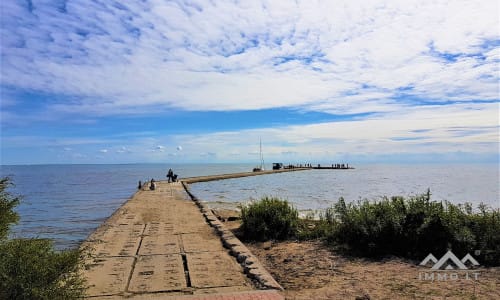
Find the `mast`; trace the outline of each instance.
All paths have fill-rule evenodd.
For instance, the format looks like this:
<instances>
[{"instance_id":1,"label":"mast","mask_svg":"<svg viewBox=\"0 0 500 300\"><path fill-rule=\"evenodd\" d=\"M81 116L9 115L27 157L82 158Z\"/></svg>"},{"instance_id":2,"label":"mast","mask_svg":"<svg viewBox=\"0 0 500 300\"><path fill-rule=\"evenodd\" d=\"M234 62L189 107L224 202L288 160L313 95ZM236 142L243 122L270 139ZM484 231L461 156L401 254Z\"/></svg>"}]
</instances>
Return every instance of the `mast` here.
<instances>
[{"instance_id":1,"label":"mast","mask_svg":"<svg viewBox=\"0 0 500 300\"><path fill-rule=\"evenodd\" d=\"M260 158L261 162L260 169L263 170L264 170L264 161L262 149L262 142L260 138Z\"/></svg>"}]
</instances>

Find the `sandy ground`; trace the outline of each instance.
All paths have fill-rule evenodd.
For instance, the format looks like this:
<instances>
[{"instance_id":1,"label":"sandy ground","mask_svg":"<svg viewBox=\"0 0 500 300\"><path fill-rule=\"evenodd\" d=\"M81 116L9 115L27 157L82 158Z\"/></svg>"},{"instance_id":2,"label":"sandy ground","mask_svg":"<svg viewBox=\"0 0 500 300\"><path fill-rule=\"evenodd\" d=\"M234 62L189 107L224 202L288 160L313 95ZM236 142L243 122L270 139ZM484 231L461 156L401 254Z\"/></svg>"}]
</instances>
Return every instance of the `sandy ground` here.
<instances>
[{"instance_id":1,"label":"sandy ground","mask_svg":"<svg viewBox=\"0 0 500 300\"><path fill-rule=\"evenodd\" d=\"M424 273L430 273L430 268L417 266L418 262L404 260L397 258L389 258L374 261L342 255L331 250L319 241L286 241L282 242L248 243L245 244L259 259L275 278L285 289L285 295L287 299L500 299L500 268L479 268L469 272L469 277L473 279L474 273L479 273L478 280L467 280L464 272L458 274L459 280L437 280L437 273L434 281L418 279L426 277ZM226 220L225 225L233 230L239 227L239 220L227 221L230 216L234 217L234 212L218 211L222 218Z\"/></svg>"}]
</instances>

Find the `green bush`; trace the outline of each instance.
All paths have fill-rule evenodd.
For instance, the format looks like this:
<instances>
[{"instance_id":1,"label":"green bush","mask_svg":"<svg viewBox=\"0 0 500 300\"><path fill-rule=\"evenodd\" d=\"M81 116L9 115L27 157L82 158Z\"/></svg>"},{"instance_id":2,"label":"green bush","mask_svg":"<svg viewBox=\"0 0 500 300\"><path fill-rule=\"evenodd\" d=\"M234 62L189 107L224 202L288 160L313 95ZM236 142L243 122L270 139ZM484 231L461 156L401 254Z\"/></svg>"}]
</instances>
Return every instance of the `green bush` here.
<instances>
[{"instance_id":1,"label":"green bush","mask_svg":"<svg viewBox=\"0 0 500 300\"><path fill-rule=\"evenodd\" d=\"M0 243L0 283L0 299L78 299L83 297L85 289L83 280L78 274L79 260L80 254L78 250L68 250L60 252L54 251L50 240L40 239L14 239Z\"/></svg>"},{"instance_id":2,"label":"green bush","mask_svg":"<svg viewBox=\"0 0 500 300\"><path fill-rule=\"evenodd\" d=\"M327 208L326 210L317 212L311 213L304 218L299 219L298 225L297 236L296 236L299 240L322 239L330 234L332 229L332 225L336 222L333 208Z\"/></svg>"},{"instance_id":3,"label":"green bush","mask_svg":"<svg viewBox=\"0 0 500 300\"><path fill-rule=\"evenodd\" d=\"M456 255L462 256L475 250L482 250L478 258L483 264L500 265L500 211L487 208L481 204L478 212L473 212L471 204L455 205L448 202L430 201L430 190L427 193L407 199L400 197L385 198L380 201L371 202L367 200L346 204L342 197L332 208L333 214L330 210L329 219L323 218L322 222L330 227L325 232L326 239L338 248L346 250L350 253L366 256L394 255L412 258L421 259L430 253L441 255L451 248Z\"/></svg>"},{"instance_id":4,"label":"green bush","mask_svg":"<svg viewBox=\"0 0 500 300\"><path fill-rule=\"evenodd\" d=\"M83 297L85 290L84 281L78 274L80 252L76 250L69 250L58 252L54 251L52 241L41 239L7 239L10 226L18 221L18 216L14 209L19 202L19 197L14 197L7 192L7 188L11 184L9 178L1 178L0 183L0 299L28 299L32 300L45 299L79 299Z\"/></svg>"},{"instance_id":5,"label":"green bush","mask_svg":"<svg viewBox=\"0 0 500 300\"><path fill-rule=\"evenodd\" d=\"M393 255L420 260L431 253L438 257L450 249L458 256L463 257L467 252L475 256L481 264L496 266L500 265L500 210L495 210L481 204L475 212L470 204L457 205L447 202L432 201L429 189L426 193L408 198L399 197L385 198L379 201L371 201L365 200L347 204L343 198L319 215L319 220L315 220L315 214L299 220L297 210L290 206L287 201L274 198L264 198L241 209L242 219L241 229L245 238L252 240L285 239L291 237L302 239L324 239L335 248L351 254L371 257L389 255ZM481 250L479 254L474 250Z\"/></svg>"},{"instance_id":6,"label":"green bush","mask_svg":"<svg viewBox=\"0 0 500 300\"><path fill-rule=\"evenodd\" d=\"M284 239L293 236L297 233L298 223L298 211L294 208L285 200L281 200L277 198L272 198L266 197L258 201L245 206L241 207L241 214L242 220L241 229L246 239L261 241L272 239Z\"/></svg>"},{"instance_id":7,"label":"green bush","mask_svg":"<svg viewBox=\"0 0 500 300\"><path fill-rule=\"evenodd\" d=\"M7 189L11 184L11 180L7 177L0 179L0 241L7 238L10 226L18 221L19 218L17 213L13 209L19 204L20 198L18 197L14 197L9 193L8 193Z\"/></svg>"}]
</instances>

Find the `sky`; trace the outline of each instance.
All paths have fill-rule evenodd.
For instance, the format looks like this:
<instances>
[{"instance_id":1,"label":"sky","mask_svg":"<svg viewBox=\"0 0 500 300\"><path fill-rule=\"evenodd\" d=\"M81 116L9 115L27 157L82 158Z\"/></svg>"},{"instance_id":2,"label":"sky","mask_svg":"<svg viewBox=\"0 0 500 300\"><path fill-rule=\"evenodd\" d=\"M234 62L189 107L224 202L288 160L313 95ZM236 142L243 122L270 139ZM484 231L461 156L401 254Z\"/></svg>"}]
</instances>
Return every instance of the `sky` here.
<instances>
[{"instance_id":1,"label":"sky","mask_svg":"<svg viewBox=\"0 0 500 300\"><path fill-rule=\"evenodd\" d=\"M259 162L259 144L261 140L265 162L348 162L352 164L369 162L422 163L458 162L499 162L500 69L500 10L498 1L480 0L330 1L296 0L247 1L73 0L1 0L0 164L101 163L134 163Z\"/></svg>"}]
</instances>

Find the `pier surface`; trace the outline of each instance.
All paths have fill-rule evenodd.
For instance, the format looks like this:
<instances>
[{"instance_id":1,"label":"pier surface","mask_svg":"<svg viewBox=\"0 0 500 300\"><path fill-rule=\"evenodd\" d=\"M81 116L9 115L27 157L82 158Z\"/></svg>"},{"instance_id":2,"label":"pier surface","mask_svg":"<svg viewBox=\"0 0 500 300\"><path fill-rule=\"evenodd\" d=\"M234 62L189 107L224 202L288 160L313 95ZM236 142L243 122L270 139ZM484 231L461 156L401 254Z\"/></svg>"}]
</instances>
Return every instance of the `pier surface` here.
<instances>
[{"instance_id":1,"label":"pier surface","mask_svg":"<svg viewBox=\"0 0 500 300\"><path fill-rule=\"evenodd\" d=\"M311 168L294 168L292 169L268 170L252 172L247 172L235 173L216 175L202 176L186 178L182 179L182 181L188 184L200 182L214 181L219 180L238 178L254 176L274 174L279 173L299 171L311 170Z\"/></svg>"},{"instance_id":2,"label":"pier surface","mask_svg":"<svg viewBox=\"0 0 500 300\"><path fill-rule=\"evenodd\" d=\"M85 262L87 266L83 272L88 284L87 297L91 299L260 299L285 299L276 291L256 282L255 278L246 274L261 274L280 288L262 267L251 254L231 250L233 257L227 247L245 248L231 233L225 230L220 222L207 214L204 208L191 199L181 183L157 182L156 190L140 190L121 207L82 244L82 248L88 255ZM186 179L186 182L193 182L243 177L244 173L228 175L212 176ZM278 171L264 171L254 175L270 174ZM229 237L229 242L222 240L221 237Z\"/></svg>"}]
</instances>

